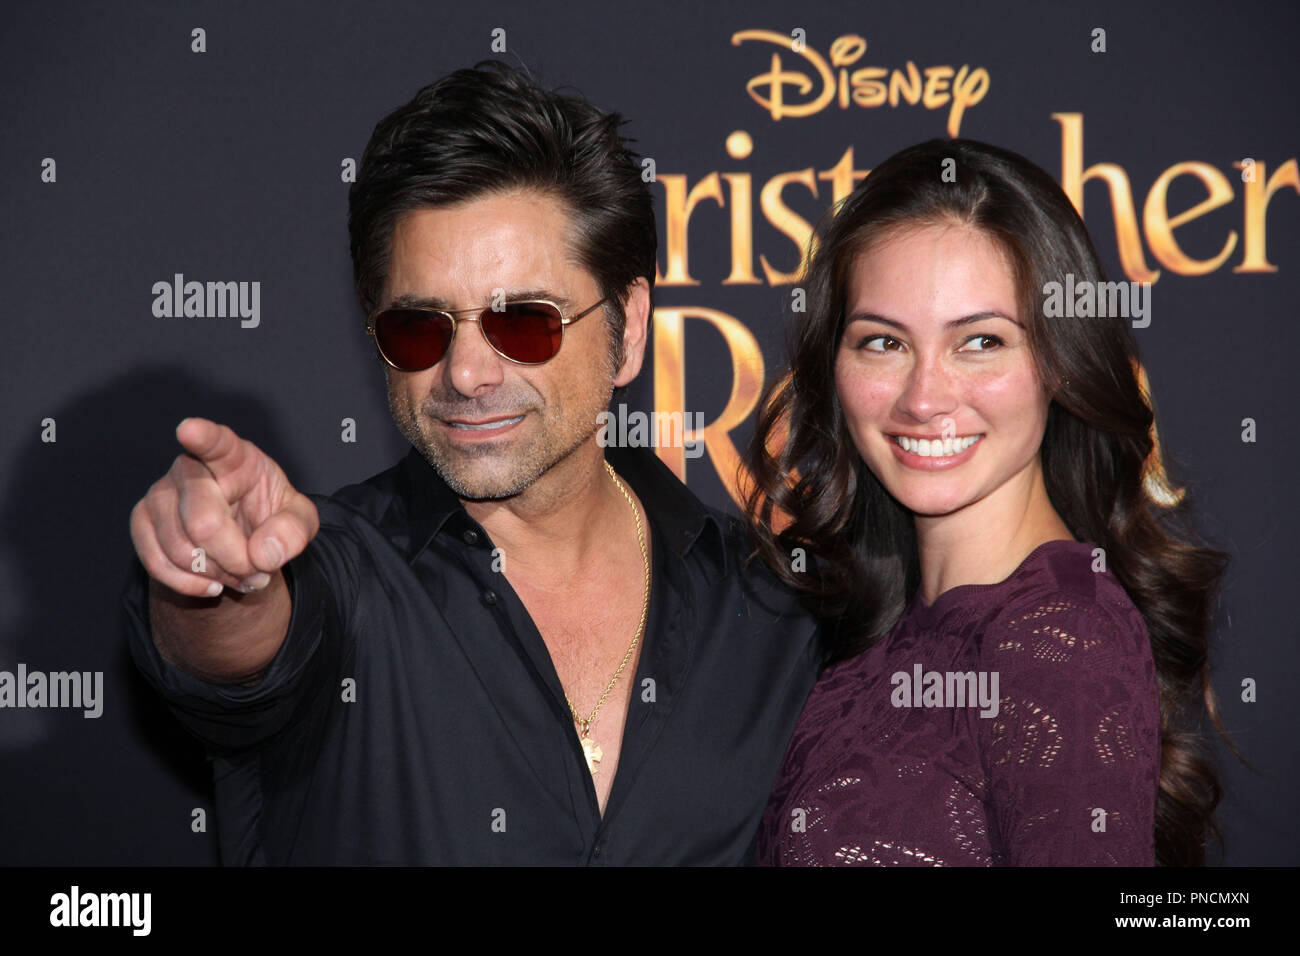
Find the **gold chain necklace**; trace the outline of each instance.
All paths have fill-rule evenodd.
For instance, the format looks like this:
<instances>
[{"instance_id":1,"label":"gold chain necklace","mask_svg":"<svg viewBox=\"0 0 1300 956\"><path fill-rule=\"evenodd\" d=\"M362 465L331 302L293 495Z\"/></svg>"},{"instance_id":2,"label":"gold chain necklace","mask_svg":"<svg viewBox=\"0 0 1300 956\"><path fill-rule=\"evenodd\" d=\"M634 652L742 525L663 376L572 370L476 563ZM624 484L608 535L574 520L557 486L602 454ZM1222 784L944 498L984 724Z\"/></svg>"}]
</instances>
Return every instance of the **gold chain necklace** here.
<instances>
[{"instance_id":1,"label":"gold chain necklace","mask_svg":"<svg viewBox=\"0 0 1300 956\"><path fill-rule=\"evenodd\" d=\"M578 714L566 691L565 698L579 731L580 741L589 770L593 776L599 771L597 765L603 756L603 752L590 736L590 727L635 652L643 633L647 618L651 578L647 549L640 514L630 494L609 463L605 461L605 468L633 510L644 569L644 588L641 615L637 631L622 660L590 715L584 720Z\"/></svg>"}]
</instances>

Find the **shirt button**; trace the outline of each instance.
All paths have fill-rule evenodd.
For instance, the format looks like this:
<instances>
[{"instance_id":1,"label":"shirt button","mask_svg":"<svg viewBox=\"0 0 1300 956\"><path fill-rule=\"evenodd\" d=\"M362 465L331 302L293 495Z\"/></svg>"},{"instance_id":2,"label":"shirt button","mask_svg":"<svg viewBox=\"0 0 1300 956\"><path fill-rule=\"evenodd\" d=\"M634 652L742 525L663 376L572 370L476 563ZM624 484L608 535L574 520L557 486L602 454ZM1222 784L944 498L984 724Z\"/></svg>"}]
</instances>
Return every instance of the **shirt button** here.
<instances>
[{"instance_id":1,"label":"shirt button","mask_svg":"<svg viewBox=\"0 0 1300 956\"><path fill-rule=\"evenodd\" d=\"M482 598L485 603L490 606L495 604L497 601L497 596L494 590L488 589L482 593Z\"/></svg>"},{"instance_id":2,"label":"shirt button","mask_svg":"<svg viewBox=\"0 0 1300 956\"><path fill-rule=\"evenodd\" d=\"M466 544L470 545L474 545L478 542L479 536L475 530L471 529L464 531L462 537Z\"/></svg>"}]
</instances>

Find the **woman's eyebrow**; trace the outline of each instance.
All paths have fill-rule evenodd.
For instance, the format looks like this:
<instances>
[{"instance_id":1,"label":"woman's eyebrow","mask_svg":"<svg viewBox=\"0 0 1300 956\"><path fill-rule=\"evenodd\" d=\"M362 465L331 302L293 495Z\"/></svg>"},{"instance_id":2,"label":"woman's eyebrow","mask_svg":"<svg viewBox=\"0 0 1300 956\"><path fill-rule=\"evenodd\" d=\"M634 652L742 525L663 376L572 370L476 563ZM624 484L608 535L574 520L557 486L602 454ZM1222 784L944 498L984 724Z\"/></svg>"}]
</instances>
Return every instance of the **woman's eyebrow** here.
<instances>
[{"instance_id":1,"label":"woman's eyebrow","mask_svg":"<svg viewBox=\"0 0 1300 956\"><path fill-rule=\"evenodd\" d=\"M986 310L952 320L944 324L945 329L951 329L986 319L993 318L1002 318L1020 327L1022 325L1013 318L997 310ZM856 321L871 321L880 323L907 332L907 327L904 323L867 311L863 311L851 314L846 321L846 325Z\"/></svg>"}]
</instances>

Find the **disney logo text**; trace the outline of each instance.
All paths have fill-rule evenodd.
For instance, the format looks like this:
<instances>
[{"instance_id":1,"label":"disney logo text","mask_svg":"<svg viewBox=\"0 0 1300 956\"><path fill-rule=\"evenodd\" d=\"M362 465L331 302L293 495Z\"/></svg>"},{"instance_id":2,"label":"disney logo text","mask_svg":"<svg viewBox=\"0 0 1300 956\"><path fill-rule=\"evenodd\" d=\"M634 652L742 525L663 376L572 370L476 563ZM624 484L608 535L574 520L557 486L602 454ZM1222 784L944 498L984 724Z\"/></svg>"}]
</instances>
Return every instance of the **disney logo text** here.
<instances>
[{"instance_id":1,"label":"disney logo text","mask_svg":"<svg viewBox=\"0 0 1300 956\"><path fill-rule=\"evenodd\" d=\"M909 59L905 70L866 66L851 71L847 68L858 62L867 49L867 41L854 33L838 37L830 44L829 61L800 39L767 30L743 30L732 35L732 44L738 46L750 40L772 43L798 55L815 71L815 76L792 69L785 69L779 52L772 52L770 71L754 76L746 85L747 93L761 106L768 110L773 120L814 115L835 101L842 110L852 103L867 109L886 104L896 107L901 99L912 105L920 103L929 110L949 105L948 136L959 136L962 113L969 107L980 103L989 90L990 78L986 68L963 65L956 71L948 65L931 66L922 71ZM798 103L787 100L787 91L798 94Z\"/></svg>"}]
</instances>

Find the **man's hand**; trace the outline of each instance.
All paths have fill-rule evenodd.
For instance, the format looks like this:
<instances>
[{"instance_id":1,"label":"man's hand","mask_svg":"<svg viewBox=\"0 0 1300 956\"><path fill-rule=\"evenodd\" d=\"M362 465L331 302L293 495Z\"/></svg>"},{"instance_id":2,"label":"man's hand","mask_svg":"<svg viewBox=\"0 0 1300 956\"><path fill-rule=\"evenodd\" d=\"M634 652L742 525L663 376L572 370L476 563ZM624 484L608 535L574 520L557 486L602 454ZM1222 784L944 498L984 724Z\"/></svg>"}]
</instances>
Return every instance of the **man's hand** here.
<instances>
[{"instance_id":1,"label":"man's hand","mask_svg":"<svg viewBox=\"0 0 1300 956\"><path fill-rule=\"evenodd\" d=\"M175 432L185 451L131 512L130 529L137 555L151 578L149 593L150 625L155 646L165 659L203 680L222 683L255 683L285 640L291 618L291 597L281 567L302 552L319 530L319 515L311 500L293 488L279 466L252 443L239 438L230 428L201 418L186 418Z\"/></svg>"},{"instance_id":2,"label":"man's hand","mask_svg":"<svg viewBox=\"0 0 1300 956\"><path fill-rule=\"evenodd\" d=\"M275 571L302 552L320 528L315 504L291 486L280 466L252 443L237 436L230 428L201 418L187 418L178 425L175 435L186 452L177 457L169 470L134 507L130 521L131 535L138 557L151 577L177 593L194 597L216 597L224 586L247 592L265 587Z\"/></svg>"}]
</instances>

